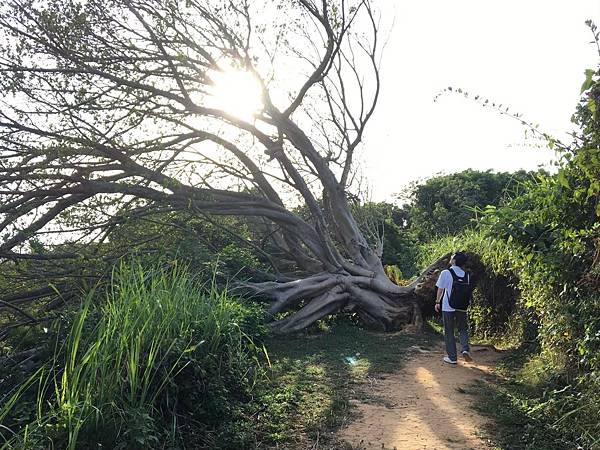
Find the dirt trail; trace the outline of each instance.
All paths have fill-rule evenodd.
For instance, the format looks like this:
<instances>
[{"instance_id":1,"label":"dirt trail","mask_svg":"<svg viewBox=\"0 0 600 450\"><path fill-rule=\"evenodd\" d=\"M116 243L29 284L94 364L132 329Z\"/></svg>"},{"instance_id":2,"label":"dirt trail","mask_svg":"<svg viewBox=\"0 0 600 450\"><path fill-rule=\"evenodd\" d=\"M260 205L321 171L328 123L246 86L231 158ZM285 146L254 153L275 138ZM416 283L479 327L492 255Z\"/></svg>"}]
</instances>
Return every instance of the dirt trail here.
<instances>
[{"instance_id":1,"label":"dirt trail","mask_svg":"<svg viewBox=\"0 0 600 450\"><path fill-rule=\"evenodd\" d=\"M478 432L487 422L485 418L477 414L471 407L475 400L470 393L475 380L486 378L500 357L499 353L484 347L472 348L473 363L460 362L456 367L442 362L442 348L428 351L413 347L414 353L401 371L382 378L370 380L370 385L365 387L367 400L354 401L360 417L340 431L339 437L357 449L438 450L452 449L471 450L491 449L490 444L480 437Z\"/></svg>"}]
</instances>

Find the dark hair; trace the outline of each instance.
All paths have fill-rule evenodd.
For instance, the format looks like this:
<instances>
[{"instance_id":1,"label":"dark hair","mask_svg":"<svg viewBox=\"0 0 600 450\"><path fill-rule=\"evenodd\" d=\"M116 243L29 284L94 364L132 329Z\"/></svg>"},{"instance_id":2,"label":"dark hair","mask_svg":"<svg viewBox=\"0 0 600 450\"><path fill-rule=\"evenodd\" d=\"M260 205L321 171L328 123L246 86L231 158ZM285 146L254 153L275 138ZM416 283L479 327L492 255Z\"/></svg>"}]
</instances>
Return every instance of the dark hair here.
<instances>
[{"instance_id":1,"label":"dark hair","mask_svg":"<svg viewBox=\"0 0 600 450\"><path fill-rule=\"evenodd\" d=\"M461 267L466 263L467 259L468 259L466 254L460 251L453 254L452 260L453 258L457 266Z\"/></svg>"}]
</instances>

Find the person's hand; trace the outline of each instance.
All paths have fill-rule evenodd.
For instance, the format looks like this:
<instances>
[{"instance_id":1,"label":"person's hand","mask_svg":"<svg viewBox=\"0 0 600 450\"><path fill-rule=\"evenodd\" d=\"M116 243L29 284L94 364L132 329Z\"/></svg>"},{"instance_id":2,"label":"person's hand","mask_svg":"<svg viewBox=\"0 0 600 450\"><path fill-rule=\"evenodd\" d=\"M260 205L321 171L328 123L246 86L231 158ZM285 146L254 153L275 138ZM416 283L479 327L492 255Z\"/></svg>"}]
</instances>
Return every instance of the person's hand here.
<instances>
[{"instance_id":1,"label":"person's hand","mask_svg":"<svg viewBox=\"0 0 600 450\"><path fill-rule=\"evenodd\" d=\"M438 314L440 311L440 307L442 306L438 303L436 303L435 306L435 310Z\"/></svg>"}]
</instances>

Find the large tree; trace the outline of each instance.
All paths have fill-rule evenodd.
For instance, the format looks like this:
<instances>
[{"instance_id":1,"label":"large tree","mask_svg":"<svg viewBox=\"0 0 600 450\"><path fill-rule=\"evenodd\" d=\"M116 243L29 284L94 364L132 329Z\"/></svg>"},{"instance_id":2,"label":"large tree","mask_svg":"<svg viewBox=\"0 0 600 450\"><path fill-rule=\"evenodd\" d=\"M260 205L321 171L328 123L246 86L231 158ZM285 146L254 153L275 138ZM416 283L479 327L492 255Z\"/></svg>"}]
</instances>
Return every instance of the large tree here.
<instances>
[{"instance_id":1,"label":"large tree","mask_svg":"<svg viewBox=\"0 0 600 450\"><path fill-rule=\"evenodd\" d=\"M379 67L380 51L379 20L369 0L252 2L245 0L7 0L0 8L0 89L3 95L0 123L0 234L0 257L6 261L32 258L31 239L49 232L91 240L106 238L107 226L126 214L139 216L159 208L189 211L202 216L225 215L260 218L267 232L264 238L279 250L272 262L276 278L270 282L245 285L253 292L273 298L271 315L290 309L296 312L272 325L282 331L298 330L326 315L343 310L354 310L368 326L390 330L408 323L421 323L414 285L402 288L388 281L381 264L382 240L370 239L351 214L352 190L356 187L353 163L367 124L374 111L380 88ZM247 115L220 103L215 86L222 74L254 79L260 92L260 107ZM38 254L40 258L60 258L60 253Z\"/></svg>"}]
</instances>

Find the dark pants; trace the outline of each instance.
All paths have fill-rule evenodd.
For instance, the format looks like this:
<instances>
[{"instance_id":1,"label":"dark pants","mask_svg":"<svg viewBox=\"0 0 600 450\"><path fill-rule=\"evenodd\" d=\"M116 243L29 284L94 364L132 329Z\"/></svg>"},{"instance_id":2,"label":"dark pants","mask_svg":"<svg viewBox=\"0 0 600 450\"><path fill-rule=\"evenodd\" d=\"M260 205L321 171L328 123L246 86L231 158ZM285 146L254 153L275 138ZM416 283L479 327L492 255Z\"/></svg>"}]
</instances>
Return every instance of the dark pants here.
<instances>
[{"instance_id":1,"label":"dark pants","mask_svg":"<svg viewBox=\"0 0 600 450\"><path fill-rule=\"evenodd\" d=\"M467 313L463 311L445 312L444 310L443 315L444 330L445 344L448 357L453 361L457 361L457 354L455 338L455 324L458 329L462 350L467 352L470 350L469 343L468 324Z\"/></svg>"}]
</instances>

